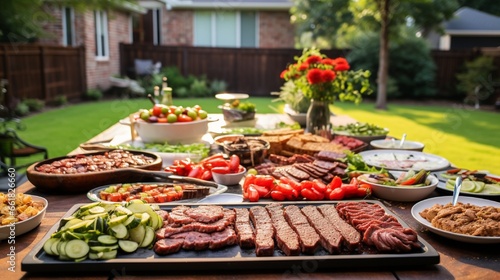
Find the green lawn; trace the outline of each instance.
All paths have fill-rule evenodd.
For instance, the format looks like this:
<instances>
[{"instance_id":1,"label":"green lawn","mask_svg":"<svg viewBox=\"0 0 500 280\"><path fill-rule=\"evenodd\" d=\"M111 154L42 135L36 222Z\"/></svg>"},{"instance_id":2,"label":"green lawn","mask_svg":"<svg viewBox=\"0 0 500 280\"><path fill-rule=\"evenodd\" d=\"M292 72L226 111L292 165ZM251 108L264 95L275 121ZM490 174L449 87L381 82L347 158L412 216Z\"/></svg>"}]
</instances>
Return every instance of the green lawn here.
<instances>
[{"instance_id":1,"label":"green lawn","mask_svg":"<svg viewBox=\"0 0 500 280\"><path fill-rule=\"evenodd\" d=\"M400 137L403 133L407 133L407 140L423 141L426 145L425 152L443 156L458 166L471 169L488 170L496 174L500 174L500 162L497 157L500 153L500 125L498 113L464 109L452 106L429 106L390 104L387 111L375 110L373 103L363 103L358 106L347 103L336 103L331 110L336 114L346 114L358 120L375 124L389 128L391 136ZM65 155L79 145L131 113L141 108L149 108L152 104L147 100L128 99L124 100L102 101L91 103L83 103L49 111L24 118L23 122L27 129L18 133L28 141L48 148L50 157ZM177 105L190 106L198 104L210 113L219 113L221 101L211 98L201 99L177 99L173 102ZM249 101L256 104L258 113L274 113L278 110L282 110L283 104L271 102L272 98L250 98Z\"/></svg>"}]
</instances>

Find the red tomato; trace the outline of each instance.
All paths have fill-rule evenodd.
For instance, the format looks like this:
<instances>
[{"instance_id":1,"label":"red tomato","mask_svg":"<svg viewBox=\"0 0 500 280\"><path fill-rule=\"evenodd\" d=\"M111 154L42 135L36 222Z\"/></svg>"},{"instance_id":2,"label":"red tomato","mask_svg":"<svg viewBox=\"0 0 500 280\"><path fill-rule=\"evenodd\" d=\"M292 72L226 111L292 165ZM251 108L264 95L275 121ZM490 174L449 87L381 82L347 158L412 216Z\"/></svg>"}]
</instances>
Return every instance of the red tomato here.
<instances>
[{"instance_id":1,"label":"red tomato","mask_svg":"<svg viewBox=\"0 0 500 280\"><path fill-rule=\"evenodd\" d=\"M190 122L194 120L190 117L186 115L182 114L181 113L178 117L178 122Z\"/></svg>"},{"instance_id":2,"label":"red tomato","mask_svg":"<svg viewBox=\"0 0 500 280\"><path fill-rule=\"evenodd\" d=\"M324 194L327 188L327 187L324 183L317 179L312 180L313 184L312 188L318 192Z\"/></svg>"},{"instance_id":3,"label":"red tomato","mask_svg":"<svg viewBox=\"0 0 500 280\"><path fill-rule=\"evenodd\" d=\"M112 193L108 195L108 201L116 202L120 202L122 201L122 197L121 193L115 192L117 193Z\"/></svg>"},{"instance_id":4,"label":"red tomato","mask_svg":"<svg viewBox=\"0 0 500 280\"><path fill-rule=\"evenodd\" d=\"M243 192L246 192L250 184L254 184L256 177L257 176L253 174L249 174L247 175L246 176L244 182L242 186Z\"/></svg>"},{"instance_id":5,"label":"red tomato","mask_svg":"<svg viewBox=\"0 0 500 280\"><path fill-rule=\"evenodd\" d=\"M307 181L302 181L300 184L301 190L304 189L312 189L313 187L313 182L311 181L305 180Z\"/></svg>"},{"instance_id":6,"label":"red tomato","mask_svg":"<svg viewBox=\"0 0 500 280\"><path fill-rule=\"evenodd\" d=\"M341 188L336 188L331 191L328 198L331 200L342 200L344 198L345 194L344 190Z\"/></svg>"},{"instance_id":7,"label":"red tomato","mask_svg":"<svg viewBox=\"0 0 500 280\"><path fill-rule=\"evenodd\" d=\"M146 192L147 194L154 197L155 196L161 193L158 189L154 188L156 189L152 189Z\"/></svg>"},{"instance_id":8,"label":"red tomato","mask_svg":"<svg viewBox=\"0 0 500 280\"><path fill-rule=\"evenodd\" d=\"M161 113L162 115L162 107L158 105L154 105L152 109L152 113L153 115L158 117L158 115L159 117Z\"/></svg>"},{"instance_id":9,"label":"red tomato","mask_svg":"<svg viewBox=\"0 0 500 280\"><path fill-rule=\"evenodd\" d=\"M207 180L208 181L213 179L212 174L210 170L205 170L202 175L200 179L205 180Z\"/></svg>"},{"instance_id":10,"label":"red tomato","mask_svg":"<svg viewBox=\"0 0 500 280\"><path fill-rule=\"evenodd\" d=\"M223 159L215 159L210 161L209 162L208 160L207 165L209 165L213 168L214 167L228 167L229 165L227 161Z\"/></svg>"},{"instance_id":11,"label":"red tomato","mask_svg":"<svg viewBox=\"0 0 500 280\"><path fill-rule=\"evenodd\" d=\"M168 195L164 193L161 193L155 196L154 197L155 202L159 203L163 203L168 201Z\"/></svg>"},{"instance_id":12,"label":"red tomato","mask_svg":"<svg viewBox=\"0 0 500 280\"><path fill-rule=\"evenodd\" d=\"M262 186L270 190L271 189L274 187L275 180L272 176L268 175L256 175L255 178L254 184L260 186Z\"/></svg>"},{"instance_id":13,"label":"red tomato","mask_svg":"<svg viewBox=\"0 0 500 280\"><path fill-rule=\"evenodd\" d=\"M318 200L318 198L316 194L312 189L304 188L301 191L301 195L307 200L313 201Z\"/></svg>"},{"instance_id":14,"label":"red tomato","mask_svg":"<svg viewBox=\"0 0 500 280\"><path fill-rule=\"evenodd\" d=\"M344 196L347 197L351 197L356 196L358 187L356 186L358 185L348 184L343 184L340 188L344 190Z\"/></svg>"},{"instance_id":15,"label":"red tomato","mask_svg":"<svg viewBox=\"0 0 500 280\"><path fill-rule=\"evenodd\" d=\"M157 119L159 120L156 122L161 123L167 123L167 118L163 117L164 118L161 117Z\"/></svg>"},{"instance_id":16,"label":"red tomato","mask_svg":"<svg viewBox=\"0 0 500 280\"><path fill-rule=\"evenodd\" d=\"M223 167L214 167L210 170L213 172L220 174L226 174L230 173L229 167L227 166Z\"/></svg>"},{"instance_id":17,"label":"red tomato","mask_svg":"<svg viewBox=\"0 0 500 280\"><path fill-rule=\"evenodd\" d=\"M189 172L187 176L193 178L200 178L203 173L204 170L203 169L200 165L196 165L198 166L193 167L193 169Z\"/></svg>"},{"instance_id":18,"label":"red tomato","mask_svg":"<svg viewBox=\"0 0 500 280\"><path fill-rule=\"evenodd\" d=\"M335 176L329 184L329 185L331 189L335 189L341 187L342 185L342 180L339 176Z\"/></svg>"},{"instance_id":19,"label":"red tomato","mask_svg":"<svg viewBox=\"0 0 500 280\"><path fill-rule=\"evenodd\" d=\"M149 197L145 197L141 199L143 200L147 203L155 203L155 201L154 197L148 196Z\"/></svg>"},{"instance_id":20,"label":"red tomato","mask_svg":"<svg viewBox=\"0 0 500 280\"><path fill-rule=\"evenodd\" d=\"M231 171L231 172L235 173L237 172L240 165L240 160L239 156L235 155L231 155L230 159L229 160L229 167Z\"/></svg>"},{"instance_id":21,"label":"red tomato","mask_svg":"<svg viewBox=\"0 0 500 280\"><path fill-rule=\"evenodd\" d=\"M293 180L286 177L282 177L278 180L280 180L280 182L290 185L290 186L298 191L300 191L301 187L300 188L300 183L297 182Z\"/></svg>"},{"instance_id":22,"label":"red tomato","mask_svg":"<svg viewBox=\"0 0 500 280\"><path fill-rule=\"evenodd\" d=\"M248 198L250 202L255 202L259 201L259 194L257 190L251 185L248 188Z\"/></svg>"},{"instance_id":23,"label":"red tomato","mask_svg":"<svg viewBox=\"0 0 500 280\"><path fill-rule=\"evenodd\" d=\"M155 186L154 185L146 184L144 186L143 184L141 188L142 192L146 192L151 190L155 188Z\"/></svg>"},{"instance_id":24,"label":"red tomato","mask_svg":"<svg viewBox=\"0 0 500 280\"><path fill-rule=\"evenodd\" d=\"M266 188L262 186L254 185L256 184L251 184L250 186L254 188L258 191L259 195L259 197L264 198L270 197L269 196L270 192L269 189Z\"/></svg>"},{"instance_id":25,"label":"red tomato","mask_svg":"<svg viewBox=\"0 0 500 280\"><path fill-rule=\"evenodd\" d=\"M275 188L275 190L279 191L285 195L287 197L291 196L293 195L293 191L294 189L289 185L282 183L278 183Z\"/></svg>"},{"instance_id":26,"label":"red tomato","mask_svg":"<svg viewBox=\"0 0 500 280\"><path fill-rule=\"evenodd\" d=\"M273 190L270 194L272 199L276 201L284 201L285 199L285 195L279 191Z\"/></svg>"},{"instance_id":27,"label":"red tomato","mask_svg":"<svg viewBox=\"0 0 500 280\"><path fill-rule=\"evenodd\" d=\"M359 197L363 198L370 195L371 193L371 191L369 189L360 187L360 188L357 189L357 191L356 196Z\"/></svg>"}]
</instances>

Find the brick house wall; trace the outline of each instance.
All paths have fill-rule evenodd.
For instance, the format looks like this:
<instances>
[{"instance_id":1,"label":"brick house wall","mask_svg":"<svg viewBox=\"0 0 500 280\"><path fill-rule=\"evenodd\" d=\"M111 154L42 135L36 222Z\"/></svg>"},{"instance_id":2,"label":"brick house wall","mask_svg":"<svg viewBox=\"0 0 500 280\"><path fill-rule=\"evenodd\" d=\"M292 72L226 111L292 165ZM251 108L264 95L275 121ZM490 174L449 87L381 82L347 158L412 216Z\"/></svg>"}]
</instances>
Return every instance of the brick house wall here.
<instances>
[{"instance_id":1,"label":"brick house wall","mask_svg":"<svg viewBox=\"0 0 500 280\"><path fill-rule=\"evenodd\" d=\"M259 35L259 48L294 48L294 42L295 31L293 26L290 22L290 16L288 11L258 11ZM164 7L162 10L162 38L163 36L162 45L180 45L193 46L194 22L194 10L173 10L167 11Z\"/></svg>"},{"instance_id":2,"label":"brick house wall","mask_svg":"<svg viewBox=\"0 0 500 280\"><path fill-rule=\"evenodd\" d=\"M75 34L75 45L78 46L84 45L85 49L86 75L87 87L89 89L97 88L103 90L108 89L111 85L109 79L110 76L120 73L119 64L119 45L121 42L126 43L131 43L130 17L130 13L119 11L112 11L107 13L108 23L109 58L105 60L100 60L96 59L95 50L95 36L94 11L87 11L83 13L75 12L74 16ZM44 25L44 29L48 36L38 40L40 44L55 45L63 45L62 9L58 7L48 5L43 8L51 14L53 18Z\"/></svg>"}]
</instances>

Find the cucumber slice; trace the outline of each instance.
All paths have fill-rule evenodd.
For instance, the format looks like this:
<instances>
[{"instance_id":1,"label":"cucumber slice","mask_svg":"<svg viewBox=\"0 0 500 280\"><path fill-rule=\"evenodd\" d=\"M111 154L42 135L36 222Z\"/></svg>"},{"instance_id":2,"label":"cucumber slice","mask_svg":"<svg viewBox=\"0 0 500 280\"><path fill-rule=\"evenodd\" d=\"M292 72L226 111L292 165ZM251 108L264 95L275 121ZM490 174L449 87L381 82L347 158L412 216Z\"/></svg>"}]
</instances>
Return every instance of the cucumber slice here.
<instances>
[{"instance_id":1,"label":"cucumber slice","mask_svg":"<svg viewBox=\"0 0 500 280\"><path fill-rule=\"evenodd\" d=\"M70 217L65 217L60 220L59 229L65 225L66 225L66 223L72 220L77 219L77 218L73 216L68 216Z\"/></svg>"},{"instance_id":2,"label":"cucumber slice","mask_svg":"<svg viewBox=\"0 0 500 280\"><path fill-rule=\"evenodd\" d=\"M128 216L124 215L120 216L119 216L111 218L108 222L108 226L113 227L119 224L121 224L125 222L127 220Z\"/></svg>"},{"instance_id":3,"label":"cucumber slice","mask_svg":"<svg viewBox=\"0 0 500 280\"><path fill-rule=\"evenodd\" d=\"M127 218L127 219L123 224L129 229L137 227L141 222L141 219L132 215Z\"/></svg>"},{"instance_id":4,"label":"cucumber slice","mask_svg":"<svg viewBox=\"0 0 500 280\"><path fill-rule=\"evenodd\" d=\"M500 194L500 185L496 184L485 184L485 186L483 190L483 193L492 194Z\"/></svg>"},{"instance_id":5,"label":"cucumber slice","mask_svg":"<svg viewBox=\"0 0 500 280\"><path fill-rule=\"evenodd\" d=\"M83 220L93 220L97 218L98 217L106 218L108 215L108 213L106 212L102 212L104 213L90 214L81 218L83 218Z\"/></svg>"},{"instance_id":6,"label":"cucumber slice","mask_svg":"<svg viewBox=\"0 0 500 280\"><path fill-rule=\"evenodd\" d=\"M118 241L116 237L109 235L99 235L97 239L101 244L106 245L113 245L117 243Z\"/></svg>"},{"instance_id":7,"label":"cucumber slice","mask_svg":"<svg viewBox=\"0 0 500 280\"><path fill-rule=\"evenodd\" d=\"M478 181L474 181L475 187L474 192L477 193L482 192L485 186L485 183L483 182Z\"/></svg>"},{"instance_id":8,"label":"cucumber slice","mask_svg":"<svg viewBox=\"0 0 500 280\"><path fill-rule=\"evenodd\" d=\"M126 207L133 213L142 213L150 211L152 211L151 207L149 205L141 203L132 203Z\"/></svg>"},{"instance_id":9,"label":"cucumber slice","mask_svg":"<svg viewBox=\"0 0 500 280\"><path fill-rule=\"evenodd\" d=\"M130 253L135 252L139 246L139 245L137 242L129 240L119 240L118 243L119 247L125 252Z\"/></svg>"},{"instance_id":10,"label":"cucumber slice","mask_svg":"<svg viewBox=\"0 0 500 280\"><path fill-rule=\"evenodd\" d=\"M142 213L141 217L141 221L140 223L144 225L147 225L150 219L151 215L146 212Z\"/></svg>"},{"instance_id":11,"label":"cucumber slice","mask_svg":"<svg viewBox=\"0 0 500 280\"><path fill-rule=\"evenodd\" d=\"M68 241L65 247L65 252L67 256L73 259L79 259L87 255L88 254L90 249L87 243L81 240L72 240Z\"/></svg>"},{"instance_id":12,"label":"cucumber slice","mask_svg":"<svg viewBox=\"0 0 500 280\"><path fill-rule=\"evenodd\" d=\"M59 241L57 248L59 255L60 258L70 258L67 255L65 249L66 251L65 246L67 245L68 241L61 241L60 243Z\"/></svg>"},{"instance_id":13,"label":"cucumber slice","mask_svg":"<svg viewBox=\"0 0 500 280\"><path fill-rule=\"evenodd\" d=\"M44 251L49 255L55 255L51 249L52 244L59 240L58 238L50 238L46 240L43 246Z\"/></svg>"},{"instance_id":14,"label":"cucumber slice","mask_svg":"<svg viewBox=\"0 0 500 280\"><path fill-rule=\"evenodd\" d=\"M132 211L122 206L118 206L115 210L115 212L117 216L125 215L129 216L127 215L131 215L133 214Z\"/></svg>"},{"instance_id":15,"label":"cucumber slice","mask_svg":"<svg viewBox=\"0 0 500 280\"><path fill-rule=\"evenodd\" d=\"M131 229L130 228L129 234L130 232L130 240L131 240L139 244L141 244L146 234L146 230L144 225L140 225L136 227Z\"/></svg>"},{"instance_id":16,"label":"cucumber slice","mask_svg":"<svg viewBox=\"0 0 500 280\"><path fill-rule=\"evenodd\" d=\"M84 220L76 224L69 227L68 229L73 231L76 232L83 232L87 230L90 225L95 221L92 220Z\"/></svg>"},{"instance_id":17,"label":"cucumber slice","mask_svg":"<svg viewBox=\"0 0 500 280\"><path fill-rule=\"evenodd\" d=\"M100 202L94 202L92 203L91 203L81 206L79 209L80 212L83 212L92 208L96 206L99 206L100 204Z\"/></svg>"},{"instance_id":18,"label":"cucumber slice","mask_svg":"<svg viewBox=\"0 0 500 280\"><path fill-rule=\"evenodd\" d=\"M117 250L113 250L108 252L103 252L103 253L100 259L112 259L116 258L117 254Z\"/></svg>"},{"instance_id":19,"label":"cucumber slice","mask_svg":"<svg viewBox=\"0 0 500 280\"><path fill-rule=\"evenodd\" d=\"M145 229L145 231L146 229L144 238L142 241L140 245L140 247L144 248L150 246L154 241L155 236L155 232L153 228L148 226L146 226Z\"/></svg>"},{"instance_id":20,"label":"cucumber slice","mask_svg":"<svg viewBox=\"0 0 500 280\"><path fill-rule=\"evenodd\" d=\"M83 221L84 220L82 220L78 218L74 218L72 219L71 219L66 222L65 222L64 226L60 227L59 231L63 231L69 229L70 227L75 225Z\"/></svg>"},{"instance_id":21,"label":"cucumber slice","mask_svg":"<svg viewBox=\"0 0 500 280\"><path fill-rule=\"evenodd\" d=\"M105 252L89 252L88 257L88 258L93 260L100 259L101 259L104 253Z\"/></svg>"},{"instance_id":22,"label":"cucumber slice","mask_svg":"<svg viewBox=\"0 0 500 280\"><path fill-rule=\"evenodd\" d=\"M113 245L109 246L92 246L88 248L90 248L90 252L107 252L111 251L116 250L118 249L118 245Z\"/></svg>"},{"instance_id":23,"label":"cucumber slice","mask_svg":"<svg viewBox=\"0 0 500 280\"><path fill-rule=\"evenodd\" d=\"M50 249L53 253L53 255L59 256L58 247L59 242L61 242L61 239L58 239L54 242L53 242L50 248Z\"/></svg>"},{"instance_id":24,"label":"cucumber slice","mask_svg":"<svg viewBox=\"0 0 500 280\"><path fill-rule=\"evenodd\" d=\"M122 224L117 224L117 225L110 227L112 233L116 238L121 239L125 238L128 234L127 228Z\"/></svg>"},{"instance_id":25,"label":"cucumber slice","mask_svg":"<svg viewBox=\"0 0 500 280\"><path fill-rule=\"evenodd\" d=\"M89 209L89 213L94 215L97 214L102 214L106 212L104 208L100 206L97 206L93 207Z\"/></svg>"},{"instance_id":26,"label":"cucumber slice","mask_svg":"<svg viewBox=\"0 0 500 280\"><path fill-rule=\"evenodd\" d=\"M474 192L476 186L474 182L469 180L463 180L462 184L461 191L466 192Z\"/></svg>"}]
</instances>

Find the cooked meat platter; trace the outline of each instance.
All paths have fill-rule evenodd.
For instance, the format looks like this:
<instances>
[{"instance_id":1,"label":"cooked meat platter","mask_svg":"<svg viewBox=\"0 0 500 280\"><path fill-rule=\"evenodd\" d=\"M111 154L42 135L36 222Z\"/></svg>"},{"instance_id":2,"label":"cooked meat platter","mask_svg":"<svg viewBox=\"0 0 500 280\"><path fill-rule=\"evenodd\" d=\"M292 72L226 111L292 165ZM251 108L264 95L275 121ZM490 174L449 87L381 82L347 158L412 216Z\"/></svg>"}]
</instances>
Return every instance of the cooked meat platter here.
<instances>
[{"instance_id":1,"label":"cooked meat platter","mask_svg":"<svg viewBox=\"0 0 500 280\"><path fill-rule=\"evenodd\" d=\"M353 201L258 203L203 205L193 203L161 205L160 208L165 221L164 226L156 232L157 239L153 249L139 249L131 254L118 253L116 259L104 260L85 260L80 262L62 261L46 254L43 249L43 244L57 230L59 222L55 224L46 235L22 261L21 270L31 272L58 271L63 272L78 272L90 270L95 272L126 271L168 271L247 270L254 269L280 271L285 272L297 266L304 270L310 271L311 267L319 270L341 268L393 267L430 265L439 263L439 255L436 250L405 223L378 201L368 200ZM71 216L82 205L75 205L63 217ZM335 224L339 234L335 235L330 227ZM356 239L354 227L360 235ZM375 215L379 221L372 223Z\"/></svg>"}]
</instances>

